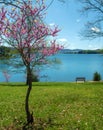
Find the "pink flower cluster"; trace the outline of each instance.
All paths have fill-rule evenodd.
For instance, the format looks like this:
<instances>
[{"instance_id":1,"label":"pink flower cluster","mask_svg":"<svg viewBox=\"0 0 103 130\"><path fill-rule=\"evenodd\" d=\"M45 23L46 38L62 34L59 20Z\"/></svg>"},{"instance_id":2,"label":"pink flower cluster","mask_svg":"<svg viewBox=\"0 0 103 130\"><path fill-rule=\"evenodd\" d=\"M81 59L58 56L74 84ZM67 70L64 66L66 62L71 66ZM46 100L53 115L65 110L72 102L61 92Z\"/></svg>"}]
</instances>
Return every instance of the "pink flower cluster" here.
<instances>
[{"instance_id":1,"label":"pink flower cluster","mask_svg":"<svg viewBox=\"0 0 103 130\"><path fill-rule=\"evenodd\" d=\"M2 33L3 28L4 30L4 19L5 21L7 11L4 10L4 8L1 8L0 13L0 36Z\"/></svg>"},{"instance_id":2,"label":"pink flower cluster","mask_svg":"<svg viewBox=\"0 0 103 130\"><path fill-rule=\"evenodd\" d=\"M32 60L36 61L35 58L41 60L41 57L44 58L47 56L53 55L54 54L62 48L63 47L58 44L56 44L56 40L52 41L48 43L46 39L46 38L51 37L49 36L55 37L60 30L59 30L57 26L53 28L50 28L50 26L47 26L43 21L43 17L46 6L45 8L44 4L39 7L39 6L33 8L31 4L25 3L21 8L19 15L18 13L15 9L13 12L8 12L3 9L0 12L0 29L2 32L2 33L10 45L14 47L18 50L22 57L25 64L29 64ZM38 53L34 55L36 56L33 56L33 53ZM8 17L7 15L8 13ZM12 42L9 42L10 41ZM38 54L39 53L41 54Z\"/></svg>"},{"instance_id":3,"label":"pink flower cluster","mask_svg":"<svg viewBox=\"0 0 103 130\"><path fill-rule=\"evenodd\" d=\"M3 71L4 76L6 80L6 82L8 82L10 78L10 76L7 71Z\"/></svg>"},{"instance_id":4,"label":"pink flower cluster","mask_svg":"<svg viewBox=\"0 0 103 130\"><path fill-rule=\"evenodd\" d=\"M52 55L56 53L60 50L63 49L63 46L60 45L56 43L56 40L53 41L52 40L50 46L47 47L43 45L42 52L42 53L44 56L48 56Z\"/></svg>"}]
</instances>

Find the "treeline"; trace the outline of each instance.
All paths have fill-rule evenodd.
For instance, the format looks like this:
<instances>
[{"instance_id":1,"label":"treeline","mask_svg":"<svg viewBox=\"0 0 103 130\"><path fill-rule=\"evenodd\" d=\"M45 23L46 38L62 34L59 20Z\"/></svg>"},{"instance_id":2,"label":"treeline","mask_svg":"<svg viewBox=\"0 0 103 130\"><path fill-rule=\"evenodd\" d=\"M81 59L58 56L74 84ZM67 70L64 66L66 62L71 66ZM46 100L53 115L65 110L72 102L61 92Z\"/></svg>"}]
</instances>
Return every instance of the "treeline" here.
<instances>
[{"instance_id":1,"label":"treeline","mask_svg":"<svg viewBox=\"0 0 103 130\"><path fill-rule=\"evenodd\" d=\"M103 49L92 50L88 50L76 49L70 50L72 49L64 49L60 51L60 53L67 54L103 54Z\"/></svg>"},{"instance_id":2,"label":"treeline","mask_svg":"<svg viewBox=\"0 0 103 130\"><path fill-rule=\"evenodd\" d=\"M103 54L103 50L102 49L98 49L96 50L82 50L77 53L79 54Z\"/></svg>"},{"instance_id":3,"label":"treeline","mask_svg":"<svg viewBox=\"0 0 103 130\"><path fill-rule=\"evenodd\" d=\"M76 49L72 50L68 49L64 49L60 51L60 53L67 54L103 54L103 49L92 50L88 50ZM15 49L11 47L4 46L0 46L0 58L3 58L1 57L6 58L8 58L12 56L10 55L17 53Z\"/></svg>"},{"instance_id":4,"label":"treeline","mask_svg":"<svg viewBox=\"0 0 103 130\"><path fill-rule=\"evenodd\" d=\"M1 46L0 47L0 58L5 58L6 57L7 58L11 56L12 48L11 47Z\"/></svg>"}]
</instances>

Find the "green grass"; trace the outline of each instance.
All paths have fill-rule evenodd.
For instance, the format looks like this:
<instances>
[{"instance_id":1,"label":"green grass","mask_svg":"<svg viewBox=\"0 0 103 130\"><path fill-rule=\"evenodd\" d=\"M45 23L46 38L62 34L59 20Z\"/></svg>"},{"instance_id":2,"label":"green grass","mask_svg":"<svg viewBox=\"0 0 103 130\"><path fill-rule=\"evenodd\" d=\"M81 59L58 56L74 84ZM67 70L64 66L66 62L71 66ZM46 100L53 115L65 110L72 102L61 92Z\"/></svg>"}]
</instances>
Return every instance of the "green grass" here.
<instances>
[{"instance_id":1,"label":"green grass","mask_svg":"<svg viewBox=\"0 0 103 130\"><path fill-rule=\"evenodd\" d=\"M52 130L103 130L103 83L33 83L33 88L30 97L30 107L31 111L33 111L36 123L41 124L42 128L40 130ZM23 122L25 122L26 115L25 114L24 104L26 91L27 87L21 83L1 83L0 86L0 130L3 130L9 128L9 130L13 130L17 128L20 130ZM13 127L15 126L16 128Z\"/></svg>"}]
</instances>

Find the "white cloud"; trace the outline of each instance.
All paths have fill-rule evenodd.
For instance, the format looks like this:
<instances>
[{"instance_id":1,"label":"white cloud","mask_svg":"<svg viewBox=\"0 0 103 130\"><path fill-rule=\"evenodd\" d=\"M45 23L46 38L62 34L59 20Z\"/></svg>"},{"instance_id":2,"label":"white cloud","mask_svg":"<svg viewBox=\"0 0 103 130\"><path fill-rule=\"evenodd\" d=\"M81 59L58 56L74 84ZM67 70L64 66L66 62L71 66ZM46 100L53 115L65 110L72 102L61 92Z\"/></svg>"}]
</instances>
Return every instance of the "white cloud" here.
<instances>
[{"instance_id":1,"label":"white cloud","mask_svg":"<svg viewBox=\"0 0 103 130\"><path fill-rule=\"evenodd\" d=\"M101 30L97 27L92 27L91 30L97 33L101 32L99 31Z\"/></svg>"},{"instance_id":2,"label":"white cloud","mask_svg":"<svg viewBox=\"0 0 103 130\"><path fill-rule=\"evenodd\" d=\"M82 19L77 19L76 21L78 24L81 20Z\"/></svg>"},{"instance_id":3,"label":"white cloud","mask_svg":"<svg viewBox=\"0 0 103 130\"><path fill-rule=\"evenodd\" d=\"M69 44L70 45L67 39L65 38L61 38L57 40L59 44L60 44L65 48L69 48Z\"/></svg>"},{"instance_id":4,"label":"white cloud","mask_svg":"<svg viewBox=\"0 0 103 130\"><path fill-rule=\"evenodd\" d=\"M93 49L98 49L98 45L97 44L93 45L95 44L89 44L88 47L88 49L95 50Z\"/></svg>"},{"instance_id":5,"label":"white cloud","mask_svg":"<svg viewBox=\"0 0 103 130\"><path fill-rule=\"evenodd\" d=\"M50 23L49 26L54 26L56 24L54 23Z\"/></svg>"},{"instance_id":6,"label":"white cloud","mask_svg":"<svg viewBox=\"0 0 103 130\"><path fill-rule=\"evenodd\" d=\"M63 38L59 39L58 40L58 41L63 42L67 42L67 39Z\"/></svg>"},{"instance_id":7,"label":"white cloud","mask_svg":"<svg viewBox=\"0 0 103 130\"><path fill-rule=\"evenodd\" d=\"M88 47L90 49L94 49L93 46L94 45L89 44Z\"/></svg>"}]
</instances>

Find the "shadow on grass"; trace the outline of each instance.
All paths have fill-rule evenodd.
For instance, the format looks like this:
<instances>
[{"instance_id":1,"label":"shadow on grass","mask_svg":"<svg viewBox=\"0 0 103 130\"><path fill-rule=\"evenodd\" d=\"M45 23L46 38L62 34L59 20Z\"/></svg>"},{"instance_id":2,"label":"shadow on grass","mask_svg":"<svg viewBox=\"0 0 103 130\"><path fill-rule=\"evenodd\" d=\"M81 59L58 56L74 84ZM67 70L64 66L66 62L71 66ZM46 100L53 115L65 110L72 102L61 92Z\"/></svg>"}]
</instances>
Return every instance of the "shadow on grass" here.
<instances>
[{"instance_id":1,"label":"shadow on grass","mask_svg":"<svg viewBox=\"0 0 103 130\"><path fill-rule=\"evenodd\" d=\"M63 84L64 83L56 82L33 82L32 85L34 87L40 87L38 86L43 87L50 86L48 87L52 86L50 87L55 86L62 86ZM0 82L0 86L13 87L27 87L26 83L24 82ZM65 84L66 86L66 83Z\"/></svg>"},{"instance_id":2,"label":"shadow on grass","mask_svg":"<svg viewBox=\"0 0 103 130\"><path fill-rule=\"evenodd\" d=\"M7 82L9 83L5 82L1 82L0 85L0 86L13 87L23 87L27 85L25 83L21 83L13 82L14 83Z\"/></svg>"},{"instance_id":3,"label":"shadow on grass","mask_svg":"<svg viewBox=\"0 0 103 130\"><path fill-rule=\"evenodd\" d=\"M45 120L41 118L36 118L34 123L33 124L25 125L25 123L22 123L25 121L21 121L18 119L14 120L13 124L10 126L5 127L3 130L5 129L6 130L44 130L48 128L52 128L51 129L55 126L57 127L61 125L62 124L58 124L54 123L53 119L51 118L47 118L49 119Z\"/></svg>"},{"instance_id":4,"label":"shadow on grass","mask_svg":"<svg viewBox=\"0 0 103 130\"><path fill-rule=\"evenodd\" d=\"M11 87L27 87L28 85L27 86L25 82L0 82L0 86ZM43 87L50 86L48 87L53 86L59 86L60 84L60 83L46 82L33 82L32 86L35 87Z\"/></svg>"}]
</instances>

